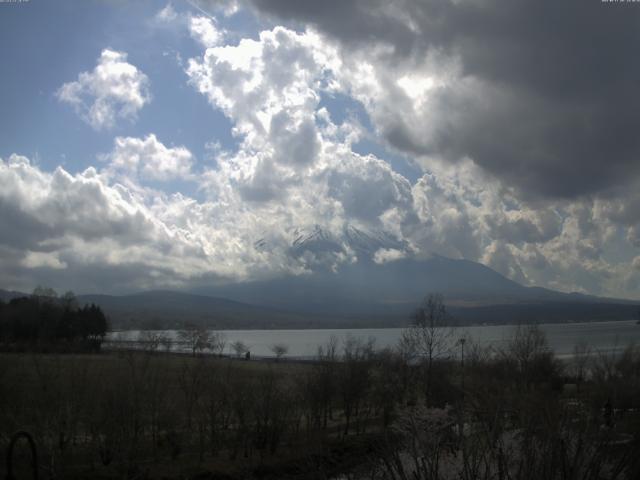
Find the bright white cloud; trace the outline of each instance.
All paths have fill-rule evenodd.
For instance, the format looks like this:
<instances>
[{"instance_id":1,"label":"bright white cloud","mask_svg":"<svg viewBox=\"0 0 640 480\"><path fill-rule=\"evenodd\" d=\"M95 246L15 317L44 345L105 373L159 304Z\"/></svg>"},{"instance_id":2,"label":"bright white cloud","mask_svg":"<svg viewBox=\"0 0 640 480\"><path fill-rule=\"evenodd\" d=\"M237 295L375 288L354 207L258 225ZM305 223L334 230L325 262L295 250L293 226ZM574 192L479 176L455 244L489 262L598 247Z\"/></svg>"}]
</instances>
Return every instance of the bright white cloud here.
<instances>
[{"instance_id":1,"label":"bright white cloud","mask_svg":"<svg viewBox=\"0 0 640 480\"><path fill-rule=\"evenodd\" d=\"M22 265L28 269L44 268L48 268L56 270L68 268L68 266L65 262L61 261L59 257L56 253L42 252L37 252L27 251L22 261Z\"/></svg>"},{"instance_id":2,"label":"bright white cloud","mask_svg":"<svg viewBox=\"0 0 640 480\"><path fill-rule=\"evenodd\" d=\"M190 59L187 72L194 87L209 99L211 104L220 109L234 122L234 132L242 141L240 150L235 155L218 159L219 170L209 176L211 187L220 190L222 183L230 182L245 200L263 202L277 198L282 199L289 189L315 191L318 187L306 185L306 180L320 173L327 164L322 162L324 149L329 147L315 118L320 98L317 90L327 71L326 55L317 48L319 39L311 35L300 35L282 28L277 28L272 31L262 32L258 40L243 39L237 45L208 48L201 59Z\"/></svg>"},{"instance_id":3,"label":"bright white cloud","mask_svg":"<svg viewBox=\"0 0 640 480\"><path fill-rule=\"evenodd\" d=\"M127 62L127 53L106 49L101 54L93 71L80 73L76 81L63 84L56 93L59 100L72 105L80 117L96 130L112 128L118 119L127 120L135 120L140 109L151 100L148 77L135 66Z\"/></svg>"},{"instance_id":4,"label":"bright white cloud","mask_svg":"<svg viewBox=\"0 0 640 480\"><path fill-rule=\"evenodd\" d=\"M202 44L206 48L212 47L217 45L223 40L223 34L221 33L212 19L204 16L192 16L190 19L189 28L191 36Z\"/></svg>"},{"instance_id":5,"label":"bright white cloud","mask_svg":"<svg viewBox=\"0 0 640 480\"><path fill-rule=\"evenodd\" d=\"M143 179L165 181L177 178L190 178L193 162L193 156L189 150L182 146L174 147L167 147L159 141L153 133L143 139L128 137L117 137L114 141L114 150L102 158L109 162L109 169L115 173L119 172L128 175L138 175Z\"/></svg>"},{"instance_id":6,"label":"bright white cloud","mask_svg":"<svg viewBox=\"0 0 640 480\"><path fill-rule=\"evenodd\" d=\"M373 259L375 263L379 264L383 264L389 262L398 260L404 258L407 253L400 250L394 249L380 249L375 252Z\"/></svg>"},{"instance_id":7,"label":"bright white cloud","mask_svg":"<svg viewBox=\"0 0 640 480\"><path fill-rule=\"evenodd\" d=\"M221 260L206 241L196 233L171 222L166 222L158 212L171 211L160 206L178 204L181 197L167 198L155 192L141 188L135 191L116 183L110 183L108 177L92 168L74 176L59 167L52 173L44 172L24 158L13 155L6 161L0 161L0 184L7 187L0 192L0 205L4 213L0 219L0 257L0 261L7 269L3 278L8 284L34 283L50 270L64 270L77 274L75 286L85 289L105 284L109 289L117 288L120 281L125 288L179 283L199 275L213 275L226 269L214 267L212 262ZM11 272L19 267L22 268L10 279ZM209 255L205 254L205 248L209 249Z\"/></svg>"}]
</instances>

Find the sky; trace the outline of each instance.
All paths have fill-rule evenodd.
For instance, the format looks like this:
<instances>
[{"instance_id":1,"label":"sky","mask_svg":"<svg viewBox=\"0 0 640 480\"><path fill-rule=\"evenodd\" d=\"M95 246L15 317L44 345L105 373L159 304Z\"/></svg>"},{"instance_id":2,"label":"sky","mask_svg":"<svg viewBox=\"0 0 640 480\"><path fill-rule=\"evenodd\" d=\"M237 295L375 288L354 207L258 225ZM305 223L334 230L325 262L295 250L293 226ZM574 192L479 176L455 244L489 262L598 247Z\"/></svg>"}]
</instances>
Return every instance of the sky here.
<instances>
[{"instance_id":1,"label":"sky","mask_svg":"<svg viewBox=\"0 0 640 480\"><path fill-rule=\"evenodd\" d=\"M367 0L307 2L293 0L55 1L0 2L0 289L30 290L39 283L76 291L121 293L156 288L185 288L309 273L362 260L348 244L328 252L292 255L292 241L302 233L320 230L340 244L348 227L394 241L375 252L374 262L439 255L481 262L521 284L621 298L640 299L640 66L636 58L640 35L640 2L493 0Z\"/></svg>"}]
</instances>

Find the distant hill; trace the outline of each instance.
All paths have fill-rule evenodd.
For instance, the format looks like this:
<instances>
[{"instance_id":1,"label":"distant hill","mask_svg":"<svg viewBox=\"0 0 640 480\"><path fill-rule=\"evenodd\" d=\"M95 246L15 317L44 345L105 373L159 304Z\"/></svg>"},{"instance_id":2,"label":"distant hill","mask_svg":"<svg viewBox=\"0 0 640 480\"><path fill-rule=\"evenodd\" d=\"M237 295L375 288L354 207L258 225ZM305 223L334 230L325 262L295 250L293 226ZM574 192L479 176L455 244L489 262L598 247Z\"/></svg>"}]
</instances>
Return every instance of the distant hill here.
<instances>
[{"instance_id":1,"label":"distant hill","mask_svg":"<svg viewBox=\"0 0 640 480\"><path fill-rule=\"evenodd\" d=\"M488 324L542 322L565 322L636 319L640 310L639 302L603 298L573 293L564 293L537 287L525 287L479 263L436 256L423 260L406 258L379 264L364 256L363 260L342 267L336 271L320 270L308 275L282 277L264 281L237 283L213 287L202 287L190 292L154 291L119 296L109 295L82 295L77 298L82 303L95 303L105 311L115 329L140 328L181 328L186 322L223 329L379 327L406 326L423 297L430 292L443 293L449 311L462 324ZM308 242L315 248L338 248L339 243L321 231L314 231L306 235L299 234L294 241L297 254ZM350 248L365 252L367 246L372 246L371 250L386 246L387 237L360 234L352 231L347 238L352 244ZM0 298L7 300L21 293L0 291Z\"/></svg>"},{"instance_id":2,"label":"distant hill","mask_svg":"<svg viewBox=\"0 0 640 480\"><path fill-rule=\"evenodd\" d=\"M7 302L14 298L16 298L23 297L29 295L24 293L15 291L11 291L0 289L0 300Z\"/></svg>"},{"instance_id":3,"label":"distant hill","mask_svg":"<svg viewBox=\"0 0 640 480\"><path fill-rule=\"evenodd\" d=\"M309 328L327 326L338 327L343 325L346 319L339 318L329 319L316 315L288 312L269 307L252 305L225 299L176 291L165 291L159 290L126 295L87 294L77 296L79 305L94 304L100 306L107 315L112 329L172 329L183 328L185 324L202 325L212 328L229 329L268 328ZM29 296L29 293L4 290L0 289L0 300L7 302L14 298Z\"/></svg>"},{"instance_id":4,"label":"distant hill","mask_svg":"<svg viewBox=\"0 0 640 480\"><path fill-rule=\"evenodd\" d=\"M299 327L306 322L313 322L315 318L308 318L304 315L220 298L174 291L149 291L140 293L120 296L104 295L79 295L78 299L80 303L95 303L106 311L112 323L112 327L117 329L136 328L162 329L181 328L187 323L224 329L247 328Z\"/></svg>"}]
</instances>

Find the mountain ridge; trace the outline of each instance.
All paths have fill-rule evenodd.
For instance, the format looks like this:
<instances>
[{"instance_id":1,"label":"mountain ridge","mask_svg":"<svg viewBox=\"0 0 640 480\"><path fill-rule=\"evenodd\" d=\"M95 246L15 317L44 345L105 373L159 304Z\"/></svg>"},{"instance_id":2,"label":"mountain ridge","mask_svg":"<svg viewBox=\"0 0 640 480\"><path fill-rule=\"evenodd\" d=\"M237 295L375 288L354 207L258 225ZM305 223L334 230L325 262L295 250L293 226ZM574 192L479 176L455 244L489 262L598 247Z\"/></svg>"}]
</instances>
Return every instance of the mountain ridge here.
<instances>
[{"instance_id":1,"label":"mountain ridge","mask_svg":"<svg viewBox=\"0 0 640 480\"><path fill-rule=\"evenodd\" d=\"M463 324L616 320L635 318L640 303L628 300L604 298L574 293L565 293L539 287L524 286L479 263L434 255L427 259L404 258L380 264L372 261L364 261L341 266L336 270L322 270L306 275L277 277L267 280L195 288L187 290L153 290L122 295L84 294L77 297L81 304L94 303L102 307L112 320L114 328L181 328L186 323L205 325L211 328L231 329L260 328L324 328L406 326L422 299L430 292L442 293L449 311ZM6 301L21 293L0 290L0 297Z\"/></svg>"}]
</instances>

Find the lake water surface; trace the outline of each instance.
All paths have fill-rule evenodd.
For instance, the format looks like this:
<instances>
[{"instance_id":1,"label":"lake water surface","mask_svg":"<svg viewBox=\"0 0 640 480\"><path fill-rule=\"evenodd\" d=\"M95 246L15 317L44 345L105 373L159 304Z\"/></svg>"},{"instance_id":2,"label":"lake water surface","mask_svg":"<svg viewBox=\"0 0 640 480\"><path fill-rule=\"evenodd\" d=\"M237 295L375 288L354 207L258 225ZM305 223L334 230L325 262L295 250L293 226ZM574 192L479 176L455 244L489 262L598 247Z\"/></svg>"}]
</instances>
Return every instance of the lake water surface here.
<instances>
[{"instance_id":1,"label":"lake water surface","mask_svg":"<svg viewBox=\"0 0 640 480\"><path fill-rule=\"evenodd\" d=\"M320 329L298 330L226 330L222 332L227 342L225 353L232 353L229 345L233 342L240 341L247 345L253 357L272 357L271 346L277 343L286 345L289 349L286 357L311 358L316 355L318 346L325 344L334 336L341 342L350 336L365 339L374 338L376 347L381 348L395 346L400 338L402 329L396 328L374 329ZM607 351L619 351L631 343L640 343L640 327L635 320L624 321L557 324L541 324L541 328L546 334L550 347L558 357L571 357L575 345L584 342L594 350ZM453 335L456 340L465 336L478 343L498 347L506 343L517 327L512 325L476 326L456 328ZM111 332L107 340L137 340L140 331ZM163 331L172 338L177 339L177 331Z\"/></svg>"}]
</instances>

